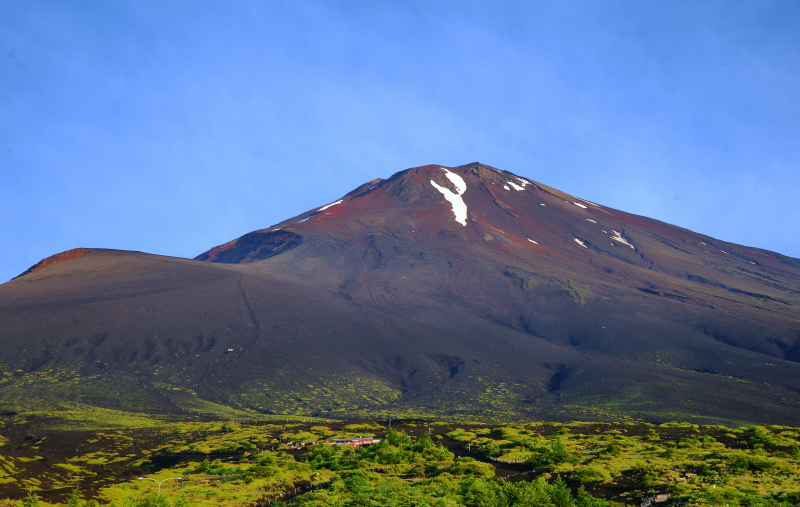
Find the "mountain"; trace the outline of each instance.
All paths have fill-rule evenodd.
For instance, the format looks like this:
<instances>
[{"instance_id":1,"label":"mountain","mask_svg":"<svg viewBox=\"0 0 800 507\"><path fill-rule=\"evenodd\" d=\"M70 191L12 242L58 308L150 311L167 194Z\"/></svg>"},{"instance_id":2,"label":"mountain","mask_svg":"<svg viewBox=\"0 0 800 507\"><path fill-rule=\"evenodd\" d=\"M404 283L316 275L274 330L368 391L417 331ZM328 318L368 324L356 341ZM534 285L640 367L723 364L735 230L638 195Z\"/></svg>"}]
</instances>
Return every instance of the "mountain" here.
<instances>
[{"instance_id":1,"label":"mountain","mask_svg":"<svg viewBox=\"0 0 800 507\"><path fill-rule=\"evenodd\" d=\"M81 406L173 413L234 410L330 416L445 416L483 420L535 418L675 420L788 423L800 417L800 260L760 249L731 244L658 221L605 207L502 170L475 163L457 167L421 166L368 182L337 200L266 229L252 232L189 260L125 251L81 249L52 256L0 288L0 361L4 372L0 401L8 410Z\"/></svg>"}]
</instances>

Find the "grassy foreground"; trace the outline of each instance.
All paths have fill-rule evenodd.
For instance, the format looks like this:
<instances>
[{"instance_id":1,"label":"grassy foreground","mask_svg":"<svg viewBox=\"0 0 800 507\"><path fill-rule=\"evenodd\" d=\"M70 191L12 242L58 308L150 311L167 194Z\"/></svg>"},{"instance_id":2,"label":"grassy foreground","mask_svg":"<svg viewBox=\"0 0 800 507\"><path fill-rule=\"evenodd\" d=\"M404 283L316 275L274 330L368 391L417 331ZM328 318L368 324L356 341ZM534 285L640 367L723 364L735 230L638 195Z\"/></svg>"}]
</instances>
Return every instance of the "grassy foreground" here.
<instances>
[{"instance_id":1,"label":"grassy foreground","mask_svg":"<svg viewBox=\"0 0 800 507\"><path fill-rule=\"evenodd\" d=\"M110 505L118 507L273 506L478 507L573 507L639 505L651 497L655 505L726 506L800 506L800 428L779 426L730 428L718 425L575 422L499 426L418 421L334 421L303 420L199 421L153 420L149 423L93 429L9 415L0 428L0 499L0 506L65 505L71 507ZM360 449L324 443L332 438L379 437L383 441ZM157 481L163 481L159 495Z\"/></svg>"}]
</instances>

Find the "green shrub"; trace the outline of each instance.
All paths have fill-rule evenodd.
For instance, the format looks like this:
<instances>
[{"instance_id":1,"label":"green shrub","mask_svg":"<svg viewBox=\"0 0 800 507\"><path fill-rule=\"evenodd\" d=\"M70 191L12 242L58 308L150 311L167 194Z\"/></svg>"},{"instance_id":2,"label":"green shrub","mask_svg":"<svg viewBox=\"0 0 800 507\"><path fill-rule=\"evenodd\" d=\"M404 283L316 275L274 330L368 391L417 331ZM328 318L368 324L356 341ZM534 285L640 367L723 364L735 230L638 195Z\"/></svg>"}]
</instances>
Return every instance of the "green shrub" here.
<instances>
[{"instance_id":1,"label":"green shrub","mask_svg":"<svg viewBox=\"0 0 800 507\"><path fill-rule=\"evenodd\" d=\"M602 467L597 467L587 466L585 467L581 467L577 472L575 476L577 480L583 483L586 482L608 482L612 480L612 477L608 470Z\"/></svg>"},{"instance_id":2,"label":"green shrub","mask_svg":"<svg viewBox=\"0 0 800 507\"><path fill-rule=\"evenodd\" d=\"M549 446L538 448L534 454L526 460L526 463L533 468L540 468L557 465L564 463L577 463L581 461L581 456L578 452L570 451L560 440L556 440Z\"/></svg>"}]
</instances>

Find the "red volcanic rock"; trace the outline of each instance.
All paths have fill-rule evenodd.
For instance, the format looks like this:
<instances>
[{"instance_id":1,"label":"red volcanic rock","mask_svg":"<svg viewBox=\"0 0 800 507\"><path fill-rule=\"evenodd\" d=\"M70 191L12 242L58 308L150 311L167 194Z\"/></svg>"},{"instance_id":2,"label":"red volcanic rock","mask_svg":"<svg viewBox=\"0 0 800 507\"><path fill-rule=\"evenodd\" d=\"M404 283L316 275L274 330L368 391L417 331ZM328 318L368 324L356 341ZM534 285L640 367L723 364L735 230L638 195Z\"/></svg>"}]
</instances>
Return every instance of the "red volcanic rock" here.
<instances>
[{"instance_id":1,"label":"red volcanic rock","mask_svg":"<svg viewBox=\"0 0 800 507\"><path fill-rule=\"evenodd\" d=\"M92 254L94 250L83 248L76 248L55 254L40 261L15 278L18 278L24 276L37 270L51 265L60 262Z\"/></svg>"}]
</instances>

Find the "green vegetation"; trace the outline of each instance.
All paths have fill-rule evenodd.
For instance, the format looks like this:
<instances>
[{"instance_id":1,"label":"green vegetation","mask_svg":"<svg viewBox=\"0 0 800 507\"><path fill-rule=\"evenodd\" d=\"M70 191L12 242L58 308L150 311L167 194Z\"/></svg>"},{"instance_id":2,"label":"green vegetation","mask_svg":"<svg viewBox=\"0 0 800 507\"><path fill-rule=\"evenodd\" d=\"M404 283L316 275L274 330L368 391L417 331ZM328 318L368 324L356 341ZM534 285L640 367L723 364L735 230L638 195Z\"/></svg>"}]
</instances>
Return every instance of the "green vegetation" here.
<instances>
[{"instance_id":1,"label":"green vegetation","mask_svg":"<svg viewBox=\"0 0 800 507\"><path fill-rule=\"evenodd\" d=\"M760 421L762 415L740 413L705 415L689 408L705 402L692 382L669 379L670 392L655 395L656 391L642 388L636 378L610 376L557 393L543 394L537 387L509 378L507 371L496 364L482 364L479 370L462 371L464 382L448 382L448 372L436 372L440 385L436 389L436 403L424 405L407 404L396 387L372 377L317 368L315 372L299 376L297 371L287 366L275 371L269 378L248 377L227 385L214 385L219 391L219 402L208 401L186 384L182 367L161 365L148 369L146 377L134 364L130 370L87 375L82 373L83 364L44 366L31 371L0 364L0 404L5 412L15 412L38 418L50 418L63 429L111 427L159 427L165 419L184 418L209 419L268 420L273 413L272 420L355 417L374 419L445 419L451 422L496 421L524 423L532 418L631 421L644 415L663 420L691 420L696 423L721 423L734 426ZM762 384L735 377L714 374L717 380L723 379L745 399L754 400L765 414L775 413L785 403L772 395L764 396ZM676 351L637 351L641 359L665 369L690 357L676 357ZM675 367L674 374L695 376L710 375ZM649 385L664 385L662 380L654 379ZM532 395L538 400L536 404L528 403Z\"/></svg>"},{"instance_id":2,"label":"green vegetation","mask_svg":"<svg viewBox=\"0 0 800 507\"><path fill-rule=\"evenodd\" d=\"M182 421L164 422L159 428L139 427L97 431L65 430L40 437L30 434L40 430L29 422L7 420L0 452L0 494L17 498L0 502L0 506L147 507L294 505L313 507L377 506L484 507L572 507L638 505L643 498L670 494L664 505L715 506L800 506L800 429L781 426L730 428L718 425L623 423L544 423L499 426L408 421L390 428L375 422L324 422ZM377 437L381 442L359 448L332 444L332 438ZM54 455L67 442L79 452Z\"/></svg>"}]
</instances>

